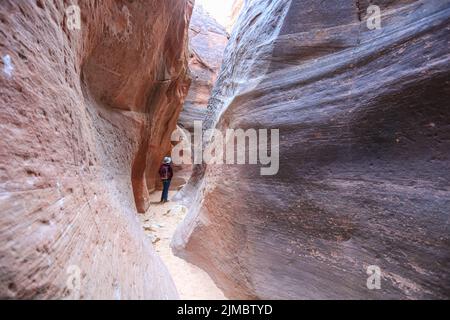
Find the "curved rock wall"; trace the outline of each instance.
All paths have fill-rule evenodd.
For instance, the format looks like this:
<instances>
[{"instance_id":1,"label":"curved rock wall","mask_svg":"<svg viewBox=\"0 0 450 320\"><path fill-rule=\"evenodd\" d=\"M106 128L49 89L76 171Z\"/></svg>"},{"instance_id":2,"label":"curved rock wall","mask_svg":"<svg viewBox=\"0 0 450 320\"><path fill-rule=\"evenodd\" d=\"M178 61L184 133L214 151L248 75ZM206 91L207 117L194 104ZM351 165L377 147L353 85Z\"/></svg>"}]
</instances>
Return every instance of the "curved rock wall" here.
<instances>
[{"instance_id":1,"label":"curved rock wall","mask_svg":"<svg viewBox=\"0 0 450 320\"><path fill-rule=\"evenodd\" d=\"M187 70L187 34L192 2L185 0L141 1L75 1L81 12L81 28L77 29L72 16L65 13L69 6L66 1L5 1L0 3L0 39L2 60L1 89L0 196L0 298L41 298L164 299L177 297L176 289L166 269L145 237L139 224L136 211L144 211L148 206L148 189L152 187L161 157L171 148L169 136L174 128L189 85Z\"/></svg>"},{"instance_id":2,"label":"curved rock wall","mask_svg":"<svg viewBox=\"0 0 450 320\"><path fill-rule=\"evenodd\" d=\"M228 128L280 128L280 171L275 176L261 176L258 165L199 166L190 187L197 193L188 194L191 208L187 218L179 228L172 244L177 254L206 269L229 298L329 298L333 299L416 298L446 298L450 297L449 266L450 159L448 151L450 147L449 107L450 51L450 1L377 1L382 13L380 30L368 29L366 9L372 1L254 0L246 2L226 50L223 67L209 104L209 127L215 126L223 131ZM376 264L381 270L381 289L368 290L366 268Z\"/></svg>"}]
</instances>

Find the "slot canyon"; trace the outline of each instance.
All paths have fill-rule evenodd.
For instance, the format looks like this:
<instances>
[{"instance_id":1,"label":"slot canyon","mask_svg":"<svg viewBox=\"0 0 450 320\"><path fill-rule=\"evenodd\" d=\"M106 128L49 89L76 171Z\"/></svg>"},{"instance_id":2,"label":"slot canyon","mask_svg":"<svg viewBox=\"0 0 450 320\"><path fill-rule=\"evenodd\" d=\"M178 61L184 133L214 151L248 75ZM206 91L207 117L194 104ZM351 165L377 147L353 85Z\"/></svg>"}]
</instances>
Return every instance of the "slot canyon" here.
<instances>
[{"instance_id":1,"label":"slot canyon","mask_svg":"<svg viewBox=\"0 0 450 320\"><path fill-rule=\"evenodd\" d=\"M227 25L218 22L198 0L2 0L0 18L1 75L0 80L1 125L0 162L0 299L256 299L450 299L450 0L230 0ZM203 122L203 132L212 129L224 134L230 129L279 130L279 143L270 146L271 157L279 155L279 169L274 175L261 175L262 164L173 164L174 174L167 203L161 203L160 164L182 142L171 139L176 131L186 140L194 131L194 120ZM372 267L380 271L381 288L369 288ZM207 134L200 147L207 148L213 143ZM378 20L370 8L380 8Z\"/></svg>"}]
</instances>

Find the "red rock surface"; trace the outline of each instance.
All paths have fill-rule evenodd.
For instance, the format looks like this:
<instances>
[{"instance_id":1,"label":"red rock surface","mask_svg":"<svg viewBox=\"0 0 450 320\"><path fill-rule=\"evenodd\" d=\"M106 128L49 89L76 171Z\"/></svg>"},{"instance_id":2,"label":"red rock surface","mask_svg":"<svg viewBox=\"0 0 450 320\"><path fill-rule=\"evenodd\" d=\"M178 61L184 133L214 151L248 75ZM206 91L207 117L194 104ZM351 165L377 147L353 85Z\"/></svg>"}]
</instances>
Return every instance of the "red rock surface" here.
<instances>
[{"instance_id":1,"label":"red rock surface","mask_svg":"<svg viewBox=\"0 0 450 320\"><path fill-rule=\"evenodd\" d=\"M0 163L0 298L65 298L76 294L67 283L74 266L81 271L79 298L131 298L154 299L177 298L177 293L170 276L143 233L137 218L137 211L142 212L149 206L148 189L153 189L160 160L171 148L169 137L176 124L189 84L187 74L187 31L193 4L186 0L141 1L79 1L82 22L80 30L68 30L65 17L66 1L4 1L0 2L2 73L0 79L1 122Z\"/></svg>"},{"instance_id":2,"label":"red rock surface","mask_svg":"<svg viewBox=\"0 0 450 320\"><path fill-rule=\"evenodd\" d=\"M225 53L224 64L209 103L209 127L215 126L223 131L228 128L280 128L280 172L274 176L261 176L259 166L242 165L202 166L194 168L194 178L183 193L190 208L187 218L179 228L172 244L177 254L205 269L229 298L391 299L450 298L450 231L449 227L450 197L450 126L449 90L450 68L449 33L450 1L376 0L382 11L381 30L368 30L366 8L374 1L255 0L246 1ZM381 270L381 290L369 290L366 285L368 265L378 265Z\"/></svg>"},{"instance_id":3,"label":"red rock surface","mask_svg":"<svg viewBox=\"0 0 450 320\"><path fill-rule=\"evenodd\" d=\"M228 41L228 35L224 27L219 24L200 4L196 4L194 8L189 29L189 39L190 51L189 68L192 79L191 85L178 121L179 130L187 130L193 134L194 121L203 121L206 115L208 101L221 66L224 50ZM170 188L176 190L185 185L192 173L192 165L184 165L174 165L175 175Z\"/></svg>"},{"instance_id":4,"label":"red rock surface","mask_svg":"<svg viewBox=\"0 0 450 320\"><path fill-rule=\"evenodd\" d=\"M224 50L228 41L228 35L224 27L219 24L203 9L201 5L195 5L189 29L189 37L190 51L189 68L191 73L192 81L179 121L180 126L191 131L193 130L193 122L196 120L202 120L205 118L207 105L219 71L221 66Z\"/></svg>"}]
</instances>

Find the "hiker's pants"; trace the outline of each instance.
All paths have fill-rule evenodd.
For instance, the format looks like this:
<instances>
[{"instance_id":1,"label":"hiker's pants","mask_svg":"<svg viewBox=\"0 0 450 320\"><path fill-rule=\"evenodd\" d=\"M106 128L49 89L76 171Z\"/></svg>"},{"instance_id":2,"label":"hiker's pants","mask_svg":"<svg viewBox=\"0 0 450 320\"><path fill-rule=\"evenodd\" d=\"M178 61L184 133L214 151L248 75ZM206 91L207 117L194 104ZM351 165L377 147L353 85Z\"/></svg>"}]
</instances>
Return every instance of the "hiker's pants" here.
<instances>
[{"instance_id":1,"label":"hiker's pants","mask_svg":"<svg viewBox=\"0 0 450 320\"><path fill-rule=\"evenodd\" d=\"M168 180L162 180L163 184L163 189L161 199L161 201L165 200L166 202L168 199L169 188L170 186L171 180L167 179Z\"/></svg>"}]
</instances>

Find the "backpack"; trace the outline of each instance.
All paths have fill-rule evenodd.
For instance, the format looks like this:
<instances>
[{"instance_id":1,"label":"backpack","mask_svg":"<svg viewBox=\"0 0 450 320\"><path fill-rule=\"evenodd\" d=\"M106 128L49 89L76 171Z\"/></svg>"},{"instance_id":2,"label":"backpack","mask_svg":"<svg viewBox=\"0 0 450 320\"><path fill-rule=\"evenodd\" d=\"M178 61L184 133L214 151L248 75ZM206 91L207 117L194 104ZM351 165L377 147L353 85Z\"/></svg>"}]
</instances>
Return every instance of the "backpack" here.
<instances>
[{"instance_id":1,"label":"backpack","mask_svg":"<svg viewBox=\"0 0 450 320\"><path fill-rule=\"evenodd\" d=\"M169 166L164 165L162 166L161 167L159 171L160 177L162 180L166 180L170 178Z\"/></svg>"}]
</instances>

